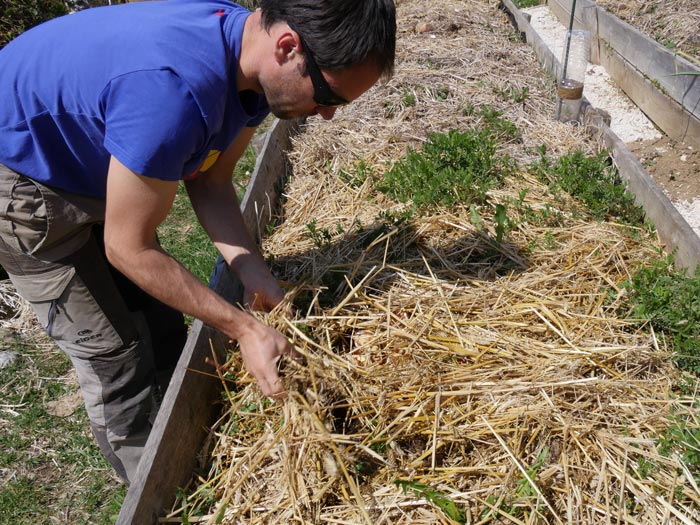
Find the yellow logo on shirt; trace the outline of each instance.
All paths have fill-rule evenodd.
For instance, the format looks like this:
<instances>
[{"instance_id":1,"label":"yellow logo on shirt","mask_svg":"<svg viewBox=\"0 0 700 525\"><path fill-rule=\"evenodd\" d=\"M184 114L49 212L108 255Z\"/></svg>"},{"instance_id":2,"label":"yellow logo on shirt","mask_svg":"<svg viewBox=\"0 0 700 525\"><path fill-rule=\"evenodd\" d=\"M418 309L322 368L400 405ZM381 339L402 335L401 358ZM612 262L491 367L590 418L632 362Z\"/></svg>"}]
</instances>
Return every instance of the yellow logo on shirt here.
<instances>
[{"instance_id":1,"label":"yellow logo on shirt","mask_svg":"<svg viewBox=\"0 0 700 525\"><path fill-rule=\"evenodd\" d=\"M212 149L209 152L201 167L199 168L198 172L206 172L216 161L220 155L222 151Z\"/></svg>"},{"instance_id":2,"label":"yellow logo on shirt","mask_svg":"<svg viewBox=\"0 0 700 525\"><path fill-rule=\"evenodd\" d=\"M201 166L197 169L193 171L190 175L182 178L185 180L192 180L196 178L201 173L203 173L210 169L218 159L222 151L213 149L210 150Z\"/></svg>"}]
</instances>

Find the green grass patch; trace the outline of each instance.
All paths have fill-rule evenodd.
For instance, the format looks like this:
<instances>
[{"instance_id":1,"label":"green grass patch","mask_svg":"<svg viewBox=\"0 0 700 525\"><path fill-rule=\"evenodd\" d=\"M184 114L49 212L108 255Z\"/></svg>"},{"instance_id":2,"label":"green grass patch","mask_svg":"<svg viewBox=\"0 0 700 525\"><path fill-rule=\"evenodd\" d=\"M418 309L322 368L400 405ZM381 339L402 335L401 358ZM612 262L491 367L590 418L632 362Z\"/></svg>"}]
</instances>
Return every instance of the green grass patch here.
<instances>
[{"instance_id":1,"label":"green grass patch","mask_svg":"<svg viewBox=\"0 0 700 525\"><path fill-rule=\"evenodd\" d=\"M76 390L77 385L67 379L71 366L67 357L57 349L34 345L3 332L3 345L21 353L15 363L0 371L0 396L6 409L0 412L0 468L6 480L0 488L0 523L19 525L33 525L47 523L59 523L107 525L115 522L127 489L116 480L110 466L102 455L93 438L84 407L80 406L70 415L63 417L52 415L48 412L49 404Z\"/></svg>"},{"instance_id":2,"label":"green grass patch","mask_svg":"<svg viewBox=\"0 0 700 525\"><path fill-rule=\"evenodd\" d=\"M671 351L676 364L683 370L700 375L700 271L693 277L687 275L685 271L675 268L670 259L661 259L652 266L640 269L624 286L628 293L628 317L648 322L657 334L664 340Z\"/></svg>"},{"instance_id":3,"label":"green grass patch","mask_svg":"<svg viewBox=\"0 0 700 525\"><path fill-rule=\"evenodd\" d=\"M184 185L180 184L172 207L164 222L158 227L158 234L163 248L203 282L207 284L219 254L203 227L199 223L192 207ZM239 161L233 173L233 181L240 200L242 199L256 163L256 156L252 147L248 146L243 156Z\"/></svg>"},{"instance_id":4,"label":"green grass patch","mask_svg":"<svg viewBox=\"0 0 700 525\"><path fill-rule=\"evenodd\" d=\"M445 206L450 207L460 204L486 204L488 191L492 188L498 186L512 169L508 157L497 156L497 145L491 130L470 130L465 132L451 131L446 134L431 133L420 151L410 149L405 157L396 163L384 175L377 187L380 191L401 202L410 202L415 209L423 210L435 206Z\"/></svg>"},{"instance_id":5,"label":"green grass patch","mask_svg":"<svg viewBox=\"0 0 700 525\"><path fill-rule=\"evenodd\" d=\"M644 210L634 203L634 197L626 191L626 187L622 182L616 169L609 161L609 155L605 152L590 156L579 150L552 160L546 156L546 151L543 146L540 150L540 159L530 167L531 171L542 182L549 185L550 191L556 192L562 190L576 198L585 205L580 212L597 220L617 220L630 225L640 225L644 223Z\"/></svg>"}]
</instances>

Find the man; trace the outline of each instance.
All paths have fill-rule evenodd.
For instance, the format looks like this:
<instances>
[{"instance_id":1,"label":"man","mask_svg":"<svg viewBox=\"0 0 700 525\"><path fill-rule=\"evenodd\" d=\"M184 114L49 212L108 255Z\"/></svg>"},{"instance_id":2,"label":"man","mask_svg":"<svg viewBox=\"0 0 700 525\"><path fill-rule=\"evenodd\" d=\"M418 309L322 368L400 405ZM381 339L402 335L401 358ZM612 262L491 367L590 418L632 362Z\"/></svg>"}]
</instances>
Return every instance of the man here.
<instances>
[{"instance_id":1,"label":"man","mask_svg":"<svg viewBox=\"0 0 700 525\"><path fill-rule=\"evenodd\" d=\"M77 371L91 425L102 451L123 479L133 479L157 404L154 398L168 382L186 335L180 311L198 318L237 341L246 367L266 396L279 396L283 389L275 368L278 358L293 351L285 337L213 293L159 246L155 230L171 208L179 181L183 180L198 218L227 263L246 288L245 302L256 308L271 309L284 296L243 225L231 174L258 125L269 112L281 118L317 115L331 120L338 106L353 101L394 68L395 12L392 0L265 0L254 14L225 0L172 0L168 2L146 2L91 9L48 22L21 35L0 52L0 260L20 294L31 303L42 325L71 359Z\"/></svg>"}]
</instances>

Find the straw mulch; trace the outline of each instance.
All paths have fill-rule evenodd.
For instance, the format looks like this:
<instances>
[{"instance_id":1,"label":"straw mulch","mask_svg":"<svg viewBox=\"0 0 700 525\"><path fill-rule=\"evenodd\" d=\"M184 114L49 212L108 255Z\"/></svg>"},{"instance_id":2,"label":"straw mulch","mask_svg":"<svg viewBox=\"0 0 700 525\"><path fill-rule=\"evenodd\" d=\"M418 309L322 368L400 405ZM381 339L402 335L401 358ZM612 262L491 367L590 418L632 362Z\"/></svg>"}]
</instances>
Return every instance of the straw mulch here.
<instances>
[{"instance_id":1,"label":"straw mulch","mask_svg":"<svg viewBox=\"0 0 700 525\"><path fill-rule=\"evenodd\" d=\"M210 475L196 478L188 505L203 506L206 515L188 522L266 524L604 523L644 524L697 522L700 493L691 474L676 455L662 456L655 442L672 423L671 414L689 414L691 402L671 393L681 380L654 334L619 317L625 294L620 285L640 265L659 254L644 230L586 220L567 196L554 196L525 170L540 143L556 155L577 147L594 151L581 130L554 122L553 82L541 73L533 53L515 37L511 27L493 2L410 1L399 4L398 66L395 77L338 114L332 123L311 119L291 152L294 175L287 186L282 223L263 245L274 271L289 285L289 304L265 319L288 336L307 363L283 362L284 380L290 391L287 401L273 403L263 398L235 355L221 368L227 408L211 434ZM510 203L509 212L517 225L502 243L494 243L494 223L485 215L483 230L473 226L468 205L413 215L407 222L387 220L387 210L397 215L404 207L375 192L372 181L432 131L464 130L482 125L479 114L466 108L487 106L497 108L522 131L522 139L501 146L522 165L519 173L491 195L492 203ZM523 210L558 210L542 223L527 222L514 203L526 188ZM347 183L350 167L361 159L376 172L361 184ZM510 87L530 90L524 104L502 96ZM312 222L329 236L314 239L307 226ZM175 509L163 522L182 521L182 509ZM422 21L432 25L431 32L415 31ZM405 104L408 92L415 94L416 104Z\"/></svg>"},{"instance_id":2,"label":"straw mulch","mask_svg":"<svg viewBox=\"0 0 700 525\"><path fill-rule=\"evenodd\" d=\"M622 2L618 0L597 0L597 4L655 40L684 56L700 66L700 3L696 0L631 0Z\"/></svg>"}]
</instances>

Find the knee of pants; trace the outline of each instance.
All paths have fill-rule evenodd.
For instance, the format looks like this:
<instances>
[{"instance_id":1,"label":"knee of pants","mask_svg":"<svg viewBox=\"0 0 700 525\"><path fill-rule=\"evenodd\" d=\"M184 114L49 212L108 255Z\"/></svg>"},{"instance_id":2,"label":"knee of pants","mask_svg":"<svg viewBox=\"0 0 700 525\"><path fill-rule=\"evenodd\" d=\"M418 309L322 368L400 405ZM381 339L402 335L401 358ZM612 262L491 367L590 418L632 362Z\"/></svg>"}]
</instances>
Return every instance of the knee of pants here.
<instances>
[{"instance_id":1,"label":"knee of pants","mask_svg":"<svg viewBox=\"0 0 700 525\"><path fill-rule=\"evenodd\" d=\"M152 392L155 382L154 364L149 332L143 315L126 311L115 319L108 317L100 303L73 268L65 266L55 270L51 275L34 276L30 286L23 282L19 282L18 290L31 304L39 321L47 332L70 358L76 370L90 419L121 435L126 435L146 423L152 410ZM51 286L55 287L55 291L50 293Z\"/></svg>"}]
</instances>

